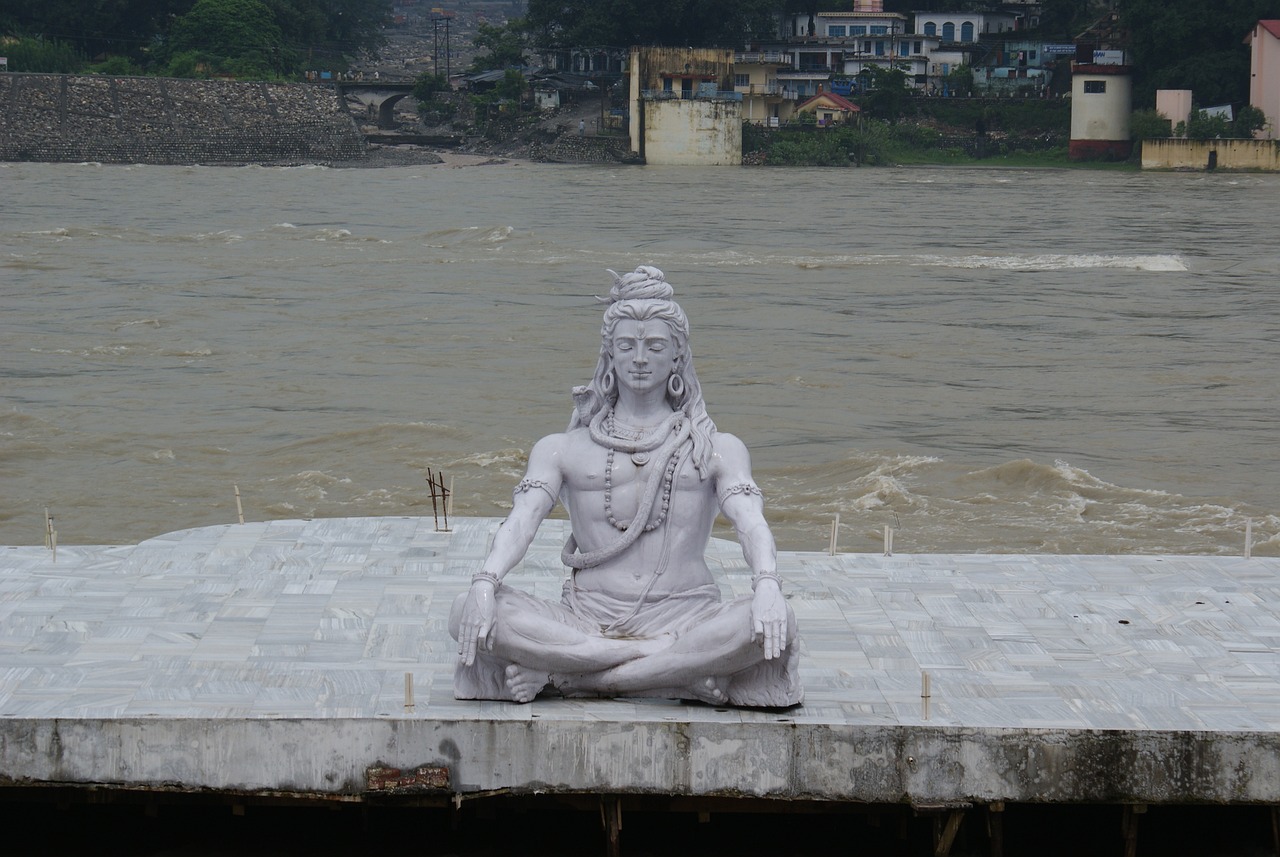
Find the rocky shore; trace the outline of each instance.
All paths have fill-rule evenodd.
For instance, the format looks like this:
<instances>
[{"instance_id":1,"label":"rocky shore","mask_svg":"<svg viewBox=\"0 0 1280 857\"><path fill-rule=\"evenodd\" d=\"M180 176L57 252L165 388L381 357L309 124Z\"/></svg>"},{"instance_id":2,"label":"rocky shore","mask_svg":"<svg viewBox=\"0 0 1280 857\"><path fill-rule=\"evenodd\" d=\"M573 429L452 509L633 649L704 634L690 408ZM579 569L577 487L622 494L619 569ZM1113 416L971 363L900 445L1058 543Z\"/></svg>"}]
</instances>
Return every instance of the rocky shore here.
<instances>
[{"instance_id":1,"label":"rocky shore","mask_svg":"<svg viewBox=\"0 0 1280 857\"><path fill-rule=\"evenodd\" d=\"M187 80L161 78L24 74L0 74L0 160L19 161L183 164L205 163L336 162L360 159L365 155L366 142L331 90L304 84Z\"/></svg>"},{"instance_id":2,"label":"rocky shore","mask_svg":"<svg viewBox=\"0 0 1280 857\"><path fill-rule=\"evenodd\" d=\"M306 163L340 167L375 167L425 165L466 166L527 160L574 163L620 163L629 159L629 146L625 136L575 134L578 114L564 111L511 127L489 127L488 133L459 136L456 148L367 142L365 132L333 89L321 85L90 75L0 74L0 161L239 165L244 164L289 165ZM403 124L412 126L417 116L408 116Z\"/></svg>"}]
</instances>

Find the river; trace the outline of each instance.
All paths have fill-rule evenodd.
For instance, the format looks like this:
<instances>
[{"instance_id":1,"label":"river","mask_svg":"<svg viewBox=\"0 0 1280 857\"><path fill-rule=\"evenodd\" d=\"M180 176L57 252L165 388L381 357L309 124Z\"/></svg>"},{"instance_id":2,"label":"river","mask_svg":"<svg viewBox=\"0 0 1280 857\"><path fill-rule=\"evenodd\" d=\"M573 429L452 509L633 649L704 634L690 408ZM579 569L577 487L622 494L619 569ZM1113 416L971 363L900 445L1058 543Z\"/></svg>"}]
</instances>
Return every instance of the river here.
<instances>
[{"instance_id":1,"label":"river","mask_svg":"<svg viewBox=\"0 0 1280 857\"><path fill-rule=\"evenodd\" d=\"M1158 174L1082 170L661 168L508 164L361 169L0 164L5 200L0 209L0 544L40 544L48 508L62 544L127 543L183 528L237 520L237 489L246 519L432 514L427 468L455 485L455 515L503 515L532 441L567 424L570 388L593 371L607 268L662 267L691 318L697 366L713 420L746 441L782 548L825 550L838 513L840 550L879 551L888 525L898 552L1241 553L1251 523L1255 554L1280 555L1280 375L1280 251L1273 222L1280 175Z\"/></svg>"}]
</instances>

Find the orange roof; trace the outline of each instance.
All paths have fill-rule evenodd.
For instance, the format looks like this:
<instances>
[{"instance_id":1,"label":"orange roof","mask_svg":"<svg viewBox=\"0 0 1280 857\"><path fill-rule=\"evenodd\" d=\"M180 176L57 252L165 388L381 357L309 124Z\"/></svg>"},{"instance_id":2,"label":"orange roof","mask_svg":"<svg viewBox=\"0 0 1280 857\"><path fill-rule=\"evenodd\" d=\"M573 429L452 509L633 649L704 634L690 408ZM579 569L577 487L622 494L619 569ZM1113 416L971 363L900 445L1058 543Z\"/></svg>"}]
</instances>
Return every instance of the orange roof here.
<instances>
[{"instance_id":1,"label":"orange roof","mask_svg":"<svg viewBox=\"0 0 1280 857\"><path fill-rule=\"evenodd\" d=\"M1263 28L1275 38L1280 39L1280 19L1267 19L1263 20L1259 20L1253 31L1245 36L1244 43L1249 44L1257 27Z\"/></svg>"},{"instance_id":2,"label":"orange roof","mask_svg":"<svg viewBox=\"0 0 1280 857\"><path fill-rule=\"evenodd\" d=\"M832 92L821 92L811 97L802 103L797 109L801 109L819 99L825 99L832 103L836 108L850 112L861 112L861 108L844 97Z\"/></svg>"}]
</instances>

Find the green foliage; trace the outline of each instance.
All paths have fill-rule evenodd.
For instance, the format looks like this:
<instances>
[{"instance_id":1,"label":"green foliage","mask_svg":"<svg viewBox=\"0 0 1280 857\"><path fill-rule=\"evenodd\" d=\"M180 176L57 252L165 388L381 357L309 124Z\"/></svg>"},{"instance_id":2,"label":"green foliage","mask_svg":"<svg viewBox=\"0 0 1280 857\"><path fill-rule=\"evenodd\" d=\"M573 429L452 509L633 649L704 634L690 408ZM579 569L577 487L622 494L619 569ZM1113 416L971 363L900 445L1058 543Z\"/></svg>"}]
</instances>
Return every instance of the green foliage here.
<instances>
[{"instance_id":1,"label":"green foliage","mask_svg":"<svg viewBox=\"0 0 1280 857\"><path fill-rule=\"evenodd\" d=\"M8 60L8 67L11 72L65 73L73 73L82 70L85 65L85 58L70 44L56 40L46 40L38 37L20 39L5 45L3 49Z\"/></svg>"},{"instance_id":2,"label":"green foliage","mask_svg":"<svg viewBox=\"0 0 1280 857\"><path fill-rule=\"evenodd\" d=\"M415 79L412 95L421 105L433 101L437 92L445 92L450 90L450 85L446 75L434 73L423 73Z\"/></svg>"},{"instance_id":3,"label":"green foliage","mask_svg":"<svg viewBox=\"0 0 1280 857\"><path fill-rule=\"evenodd\" d=\"M526 23L520 19L515 19L502 26L496 26L480 23L472 42L477 51L471 67L472 71L484 71L494 69L503 69L525 65L525 53L527 38Z\"/></svg>"},{"instance_id":4,"label":"green foliage","mask_svg":"<svg viewBox=\"0 0 1280 857\"><path fill-rule=\"evenodd\" d=\"M776 14L784 4L779 0L527 0L526 28L538 48L598 45L623 47L636 44L669 46L738 47L754 38L771 38L776 32Z\"/></svg>"},{"instance_id":5,"label":"green foliage","mask_svg":"<svg viewBox=\"0 0 1280 857\"><path fill-rule=\"evenodd\" d=\"M1185 125L1185 137L1194 140L1206 140L1220 138L1229 138L1233 136L1230 121L1224 115L1218 114L1211 115L1202 110L1194 110Z\"/></svg>"},{"instance_id":6,"label":"green foliage","mask_svg":"<svg viewBox=\"0 0 1280 857\"><path fill-rule=\"evenodd\" d=\"M892 122L867 118L857 124L823 128L802 127L798 122L778 130L745 125L743 135L744 161L769 165L846 166L893 164L995 164L1011 166L1076 166L1068 160L1067 144L1071 105L1056 101L1003 102L938 98L911 98L906 112L913 120ZM979 118L991 133L979 136L974 129Z\"/></svg>"},{"instance_id":7,"label":"green foliage","mask_svg":"<svg viewBox=\"0 0 1280 857\"><path fill-rule=\"evenodd\" d=\"M974 75L971 67L967 65L959 65L946 76L947 91L953 96L968 96L972 94L974 87Z\"/></svg>"},{"instance_id":8,"label":"green foliage","mask_svg":"<svg viewBox=\"0 0 1280 857\"><path fill-rule=\"evenodd\" d=\"M914 98L908 104L909 112L920 119L926 119L969 132L977 132L979 119L985 132L1001 132L1018 135L1064 135L1070 131L1070 103L1062 100L1035 99L1024 101L996 99Z\"/></svg>"},{"instance_id":9,"label":"green foliage","mask_svg":"<svg viewBox=\"0 0 1280 857\"><path fill-rule=\"evenodd\" d=\"M1250 51L1242 41L1258 20L1277 17L1275 0L1222 0L1207 4L1200 0L1117 0L1116 8L1120 15L1122 25L1129 31L1135 70L1134 87L1135 104L1152 105L1156 89L1191 89L1201 104L1241 103L1248 100Z\"/></svg>"},{"instance_id":10,"label":"green foliage","mask_svg":"<svg viewBox=\"0 0 1280 857\"><path fill-rule=\"evenodd\" d=\"M1263 130L1267 125L1267 117L1261 109L1250 104L1242 106L1237 112L1232 125L1233 136L1243 138L1252 138L1255 132Z\"/></svg>"},{"instance_id":11,"label":"green foliage","mask_svg":"<svg viewBox=\"0 0 1280 857\"><path fill-rule=\"evenodd\" d=\"M162 70L163 76L191 79L197 79L210 77L218 59L199 51L186 51L173 56L168 63Z\"/></svg>"},{"instance_id":12,"label":"green foliage","mask_svg":"<svg viewBox=\"0 0 1280 857\"><path fill-rule=\"evenodd\" d=\"M1161 113L1153 109L1143 109L1132 112L1130 123L1130 135L1132 140L1139 141L1145 139L1160 139L1170 137L1172 132L1170 120Z\"/></svg>"},{"instance_id":13,"label":"green foliage","mask_svg":"<svg viewBox=\"0 0 1280 857\"><path fill-rule=\"evenodd\" d=\"M900 69L872 66L864 69L864 73L869 72L869 94L862 99L863 106L868 109L873 117L891 122L896 121L903 111L909 95L905 72Z\"/></svg>"},{"instance_id":14,"label":"green foliage","mask_svg":"<svg viewBox=\"0 0 1280 857\"><path fill-rule=\"evenodd\" d=\"M885 123L870 121L859 126L845 125L828 128L800 127L793 129L764 129L757 126L745 126L743 147L746 152L763 153L763 163L775 166L856 166L886 163L891 140Z\"/></svg>"},{"instance_id":15,"label":"green foliage","mask_svg":"<svg viewBox=\"0 0 1280 857\"><path fill-rule=\"evenodd\" d=\"M1068 41L1091 24L1096 15L1089 0L1042 0L1039 31L1042 37Z\"/></svg>"},{"instance_id":16,"label":"green foliage","mask_svg":"<svg viewBox=\"0 0 1280 857\"><path fill-rule=\"evenodd\" d=\"M1267 123L1265 114L1259 109L1251 105L1246 105L1237 111L1234 120L1229 120L1223 115L1210 115L1204 110L1194 110L1186 123L1179 122L1175 131L1175 135L1197 140L1204 140L1224 138L1251 139L1256 131L1263 129Z\"/></svg>"},{"instance_id":17,"label":"green foliage","mask_svg":"<svg viewBox=\"0 0 1280 857\"><path fill-rule=\"evenodd\" d=\"M310 68L342 68L346 57L377 49L385 41L382 30L392 9L389 0L262 0L253 4L268 11L264 20L258 9L251 13L234 45L207 43L201 30L183 25L201 4L191 0L4 0L0 5L0 26L19 33L56 34L83 56L124 55L140 66L162 72L183 53L191 50L209 53L221 65L272 74ZM206 35L216 40L231 27L225 23ZM191 68L185 59L177 64Z\"/></svg>"},{"instance_id":18,"label":"green foliage","mask_svg":"<svg viewBox=\"0 0 1280 857\"><path fill-rule=\"evenodd\" d=\"M73 46L80 53L90 57L102 54L125 54L140 60L155 36L161 32L166 21L186 11L191 6L191 0L49 0L5 0L0 5L0 22L18 32L53 35Z\"/></svg>"},{"instance_id":19,"label":"green foliage","mask_svg":"<svg viewBox=\"0 0 1280 857\"><path fill-rule=\"evenodd\" d=\"M175 23L168 46L175 53L202 51L222 61L235 61L238 65L266 69L282 67L283 38L270 9L260 0L197 0L192 9Z\"/></svg>"},{"instance_id":20,"label":"green foliage","mask_svg":"<svg viewBox=\"0 0 1280 857\"><path fill-rule=\"evenodd\" d=\"M514 69L508 69L504 74L503 80L496 84L493 91L495 98L502 101L520 102L527 87L523 74Z\"/></svg>"},{"instance_id":21,"label":"green foliage","mask_svg":"<svg viewBox=\"0 0 1280 857\"><path fill-rule=\"evenodd\" d=\"M137 76L143 73L141 68L128 57L120 55L113 55L98 63L91 65L88 70L92 73L115 76Z\"/></svg>"}]
</instances>

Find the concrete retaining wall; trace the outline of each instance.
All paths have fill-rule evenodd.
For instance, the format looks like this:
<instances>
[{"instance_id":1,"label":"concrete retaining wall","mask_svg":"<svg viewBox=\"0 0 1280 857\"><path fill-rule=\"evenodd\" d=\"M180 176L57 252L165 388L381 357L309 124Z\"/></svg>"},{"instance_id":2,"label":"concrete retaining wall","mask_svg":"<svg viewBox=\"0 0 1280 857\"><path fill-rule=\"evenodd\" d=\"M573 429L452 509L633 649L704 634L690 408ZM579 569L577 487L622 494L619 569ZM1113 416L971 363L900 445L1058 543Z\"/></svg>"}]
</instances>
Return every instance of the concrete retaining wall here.
<instances>
[{"instance_id":1,"label":"concrete retaining wall","mask_svg":"<svg viewBox=\"0 0 1280 857\"><path fill-rule=\"evenodd\" d=\"M381 786L373 781L379 768L433 769L437 788L451 793L629 793L923 804L976 802L1268 804L1280 801L1280 759L1276 734L951 727L794 723L767 716L724 722L678 716L667 722L511 717L506 708L494 708L506 717L465 721L393 717L358 719L0 719L0 787L38 783L228 791L358 796Z\"/></svg>"},{"instance_id":2,"label":"concrete retaining wall","mask_svg":"<svg viewBox=\"0 0 1280 857\"><path fill-rule=\"evenodd\" d=\"M1203 170L1208 169L1280 171L1280 141L1270 140L1223 139L1203 141L1180 139L1154 139L1142 141L1142 169L1186 169Z\"/></svg>"},{"instance_id":3,"label":"concrete retaining wall","mask_svg":"<svg viewBox=\"0 0 1280 857\"><path fill-rule=\"evenodd\" d=\"M363 157L367 148L363 138L332 90L305 84L187 80L160 78L21 74L0 75L0 160L15 161L177 164L300 161L347 161Z\"/></svg>"},{"instance_id":4,"label":"concrete retaining wall","mask_svg":"<svg viewBox=\"0 0 1280 857\"><path fill-rule=\"evenodd\" d=\"M646 163L653 165L742 165L741 137L742 119L741 102L716 100L678 99L644 101L644 155Z\"/></svg>"}]
</instances>

